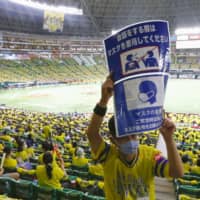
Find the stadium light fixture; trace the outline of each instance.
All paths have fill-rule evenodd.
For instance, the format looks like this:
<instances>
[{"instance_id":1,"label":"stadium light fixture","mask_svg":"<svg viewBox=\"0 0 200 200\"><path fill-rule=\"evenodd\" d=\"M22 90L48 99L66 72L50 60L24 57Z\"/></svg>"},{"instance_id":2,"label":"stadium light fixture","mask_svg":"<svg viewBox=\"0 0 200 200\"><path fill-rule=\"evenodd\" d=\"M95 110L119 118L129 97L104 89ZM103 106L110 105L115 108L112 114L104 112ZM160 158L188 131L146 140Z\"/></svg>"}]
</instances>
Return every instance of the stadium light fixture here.
<instances>
[{"instance_id":1,"label":"stadium light fixture","mask_svg":"<svg viewBox=\"0 0 200 200\"><path fill-rule=\"evenodd\" d=\"M200 27L192 27L190 28L179 28L175 30L175 34L177 35L190 34L199 34L200 32Z\"/></svg>"},{"instance_id":2,"label":"stadium light fixture","mask_svg":"<svg viewBox=\"0 0 200 200\"><path fill-rule=\"evenodd\" d=\"M8 0L8 1L19 4L25 6L34 8L42 10L46 10L54 12L61 12L65 14L79 15L83 15L83 11L84 10L80 9L74 7L58 6L55 7L55 6L48 5L43 3L35 2L34 2L30 0Z\"/></svg>"}]
</instances>

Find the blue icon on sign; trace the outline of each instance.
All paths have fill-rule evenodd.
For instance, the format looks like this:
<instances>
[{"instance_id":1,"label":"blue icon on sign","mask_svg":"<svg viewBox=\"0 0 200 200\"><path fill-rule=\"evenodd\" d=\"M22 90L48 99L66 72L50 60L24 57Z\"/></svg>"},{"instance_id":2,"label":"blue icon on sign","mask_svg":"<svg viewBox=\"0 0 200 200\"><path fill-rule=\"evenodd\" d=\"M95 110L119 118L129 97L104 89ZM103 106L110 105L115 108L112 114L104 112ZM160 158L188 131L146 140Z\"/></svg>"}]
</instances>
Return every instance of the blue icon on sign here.
<instances>
[{"instance_id":1,"label":"blue icon on sign","mask_svg":"<svg viewBox=\"0 0 200 200\"><path fill-rule=\"evenodd\" d=\"M149 102L151 104L155 103L156 101L157 88L155 83L152 81L147 80L142 82L141 82L139 86L139 92L138 97L140 101L144 103Z\"/></svg>"},{"instance_id":2,"label":"blue icon on sign","mask_svg":"<svg viewBox=\"0 0 200 200\"><path fill-rule=\"evenodd\" d=\"M126 59L127 61L125 65L125 70L126 72L130 70L139 69L140 67L138 61L138 59L135 53L134 55L132 54L128 54L130 55L127 55Z\"/></svg>"},{"instance_id":3,"label":"blue icon on sign","mask_svg":"<svg viewBox=\"0 0 200 200\"><path fill-rule=\"evenodd\" d=\"M147 51L147 53L148 57L145 59L144 58L142 59L145 66L146 67L153 67L158 66L158 62L156 58L155 59L154 54L152 50L151 50Z\"/></svg>"}]
</instances>

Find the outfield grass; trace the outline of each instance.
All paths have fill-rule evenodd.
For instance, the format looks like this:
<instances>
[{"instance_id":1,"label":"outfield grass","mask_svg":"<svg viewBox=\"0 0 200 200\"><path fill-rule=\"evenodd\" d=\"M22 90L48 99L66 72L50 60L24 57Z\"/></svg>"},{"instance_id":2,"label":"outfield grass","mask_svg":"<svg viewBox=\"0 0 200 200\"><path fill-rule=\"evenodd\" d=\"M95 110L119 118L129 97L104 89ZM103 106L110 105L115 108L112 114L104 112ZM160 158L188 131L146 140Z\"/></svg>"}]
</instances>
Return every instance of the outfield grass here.
<instances>
[{"instance_id":1,"label":"outfield grass","mask_svg":"<svg viewBox=\"0 0 200 200\"><path fill-rule=\"evenodd\" d=\"M5 90L0 90L0 104L5 104L10 107L21 108L32 111L53 112L76 112L91 112L94 106L100 97L100 84L93 84L89 85L70 85L48 86L28 88L13 89ZM170 79L168 83L166 94L165 102L164 106L166 111L184 113L200 113L200 80L190 80ZM113 111L112 101L110 102L109 111Z\"/></svg>"}]
</instances>

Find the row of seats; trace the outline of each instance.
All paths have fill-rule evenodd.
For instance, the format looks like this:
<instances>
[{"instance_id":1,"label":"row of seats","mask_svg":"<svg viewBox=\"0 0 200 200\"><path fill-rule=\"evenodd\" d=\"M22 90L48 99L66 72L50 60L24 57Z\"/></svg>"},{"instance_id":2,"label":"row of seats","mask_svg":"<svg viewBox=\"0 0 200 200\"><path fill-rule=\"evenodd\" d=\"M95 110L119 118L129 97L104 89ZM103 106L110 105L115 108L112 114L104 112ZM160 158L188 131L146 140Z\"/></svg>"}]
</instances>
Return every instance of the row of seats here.
<instances>
[{"instance_id":1,"label":"row of seats","mask_svg":"<svg viewBox=\"0 0 200 200\"><path fill-rule=\"evenodd\" d=\"M28 200L32 199L37 200L88 200L103 200L106 198L98 196L90 195L86 193L77 190L71 189L57 190L45 187L42 187L35 184L31 181L22 180L16 181L12 179L4 177L0 177L0 194L7 194L8 197L17 198Z\"/></svg>"},{"instance_id":2,"label":"row of seats","mask_svg":"<svg viewBox=\"0 0 200 200\"><path fill-rule=\"evenodd\" d=\"M83 81L89 81L93 82L95 80L101 80L107 75L107 71L104 65L97 65L88 67L80 65L72 58L69 58L61 60L36 59L20 61L1 60L0 65L1 69L0 82L7 82L11 81L18 82L43 81L41 82L58 81L72 81L77 82L77 78L80 82Z\"/></svg>"},{"instance_id":3,"label":"row of seats","mask_svg":"<svg viewBox=\"0 0 200 200\"><path fill-rule=\"evenodd\" d=\"M176 179L174 181L175 188L177 199L178 200L199 200L200 198L200 175L196 174L188 173L189 174L185 174L182 178Z\"/></svg>"}]
</instances>

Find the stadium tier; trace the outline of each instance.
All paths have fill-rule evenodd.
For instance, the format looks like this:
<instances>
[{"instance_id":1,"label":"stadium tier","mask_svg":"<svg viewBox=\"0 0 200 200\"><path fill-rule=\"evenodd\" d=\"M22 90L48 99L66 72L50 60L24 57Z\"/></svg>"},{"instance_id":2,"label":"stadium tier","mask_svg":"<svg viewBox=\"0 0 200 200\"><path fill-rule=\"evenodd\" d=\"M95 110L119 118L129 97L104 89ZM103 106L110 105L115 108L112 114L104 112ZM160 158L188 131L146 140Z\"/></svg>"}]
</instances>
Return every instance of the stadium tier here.
<instances>
[{"instance_id":1,"label":"stadium tier","mask_svg":"<svg viewBox=\"0 0 200 200\"><path fill-rule=\"evenodd\" d=\"M1 69L0 82L31 82L35 81L40 82L64 82L68 83L79 82L93 82L100 81L107 74L105 66L101 65L96 65L98 64L88 66L84 65L80 65L72 58L65 59L61 60L37 59L13 61L7 60L1 60L0 65Z\"/></svg>"},{"instance_id":2,"label":"stadium tier","mask_svg":"<svg viewBox=\"0 0 200 200\"><path fill-rule=\"evenodd\" d=\"M57 199L61 198L94 200L97 199L104 199L104 194L103 190L104 186L102 168L97 164L93 163L91 153L85 133L90 115L86 114L81 114L75 113L58 115L51 113L36 113L10 109L0 109L0 153L2 157L5 147L12 149L12 157L6 158L4 165L5 173L18 172L21 180L17 181L7 177L0 177L0 194L5 194L9 197L17 198L30 199L37 198L34 196L40 196L40 198ZM169 113L169 116L173 118L177 125L177 129L174 136L184 163L185 174L184 177L174 180L175 190L178 198L182 200L184 195L188 198L193 197L194 199L199 197L199 191L198 187L200 179L199 168L200 138L199 129L194 126L200 124L200 118L198 115L182 114L175 114ZM44 144L50 133L53 144L56 145L57 150L61 153L64 160L64 165L68 176L61 180L63 190L43 187L37 185L36 176L37 166L42 163L41 157L44 153ZM141 145L150 145L153 149L157 142L159 131L145 132L139 139ZM26 148L19 151L19 142L18 137L26 146L30 141L30 134L33 143ZM105 122L101 129L102 134L108 139L108 129ZM23 158L25 161L29 161L29 165L24 166L17 164L19 157ZM107 121L111 114L107 114L105 121Z\"/></svg>"}]
</instances>

